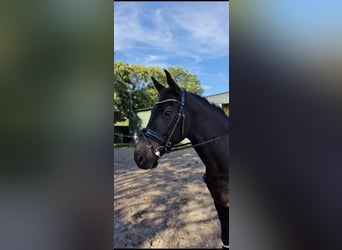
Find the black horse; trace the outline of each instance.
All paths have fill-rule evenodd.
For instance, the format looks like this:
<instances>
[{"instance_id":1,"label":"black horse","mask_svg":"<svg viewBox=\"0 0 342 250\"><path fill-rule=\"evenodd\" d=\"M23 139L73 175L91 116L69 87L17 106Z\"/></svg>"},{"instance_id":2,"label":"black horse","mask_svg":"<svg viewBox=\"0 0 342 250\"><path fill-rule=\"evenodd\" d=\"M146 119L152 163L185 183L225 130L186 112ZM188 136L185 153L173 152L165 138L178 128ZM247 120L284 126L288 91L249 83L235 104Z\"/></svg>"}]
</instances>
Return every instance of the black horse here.
<instances>
[{"instance_id":1,"label":"black horse","mask_svg":"<svg viewBox=\"0 0 342 250\"><path fill-rule=\"evenodd\" d=\"M146 128L141 131L137 143L134 154L134 158L137 165L143 169L148 169L155 168L158 164L158 160L163 154L189 147L186 145L175 145L187 137L192 142L189 146L194 148L206 167L206 171L203 177L213 199L220 220L221 228L221 237L223 244L223 248L229 248L229 199L228 195L229 169L229 119L221 109L214 105L209 103L206 99L195 94L187 92L175 83L168 71L164 70L165 71L169 88L166 88L152 77L152 80L159 94L159 100L153 108L150 119Z\"/></svg>"}]
</instances>

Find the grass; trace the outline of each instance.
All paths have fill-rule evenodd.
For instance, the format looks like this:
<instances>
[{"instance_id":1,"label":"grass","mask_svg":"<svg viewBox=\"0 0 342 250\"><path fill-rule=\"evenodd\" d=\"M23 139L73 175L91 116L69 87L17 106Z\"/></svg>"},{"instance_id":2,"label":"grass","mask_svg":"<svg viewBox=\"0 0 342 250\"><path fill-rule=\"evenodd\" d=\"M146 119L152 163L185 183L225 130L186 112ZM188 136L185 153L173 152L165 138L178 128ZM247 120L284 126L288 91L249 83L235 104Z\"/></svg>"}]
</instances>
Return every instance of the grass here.
<instances>
[{"instance_id":1,"label":"grass","mask_svg":"<svg viewBox=\"0 0 342 250\"><path fill-rule=\"evenodd\" d=\"M125 147L135 147L135 143L133 142L129 142L131 143L114 143L114 148Z\"/></svg>"}]
</instances>

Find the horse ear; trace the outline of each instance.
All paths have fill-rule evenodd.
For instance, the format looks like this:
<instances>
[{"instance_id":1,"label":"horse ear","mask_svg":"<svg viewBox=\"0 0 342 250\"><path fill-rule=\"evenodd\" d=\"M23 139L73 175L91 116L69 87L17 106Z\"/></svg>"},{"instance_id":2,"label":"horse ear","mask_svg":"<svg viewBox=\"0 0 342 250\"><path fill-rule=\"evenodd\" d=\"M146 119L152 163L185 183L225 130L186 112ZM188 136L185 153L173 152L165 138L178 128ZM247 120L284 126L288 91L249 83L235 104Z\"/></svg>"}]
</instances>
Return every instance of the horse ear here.
<instances>
[{"instance_id":1,"label":"horse ear","mask_svg":"<svg viewBox=\"0 0 342 250\"><path fill-rule=\"evenodd\" d=\"M169 72L165 69L164 68L165 75L166 73L167 83L170 87L171 88L173 89L176 94L177 92L177 94L181 92L180 88L179 87L176 83L172 78Z\"/></svg>"},{"instance_id":2,"label":"horse ear","mask_svg":"<svg viewBox=\"0 0 342 250\"><path fill-rule=\"evenodd\" d=\"M154 77L151 77L152 80L154 85L156 88L158 92L159 94L161 90L166 88L158 82Z\"/></svg>"}]
</instances>

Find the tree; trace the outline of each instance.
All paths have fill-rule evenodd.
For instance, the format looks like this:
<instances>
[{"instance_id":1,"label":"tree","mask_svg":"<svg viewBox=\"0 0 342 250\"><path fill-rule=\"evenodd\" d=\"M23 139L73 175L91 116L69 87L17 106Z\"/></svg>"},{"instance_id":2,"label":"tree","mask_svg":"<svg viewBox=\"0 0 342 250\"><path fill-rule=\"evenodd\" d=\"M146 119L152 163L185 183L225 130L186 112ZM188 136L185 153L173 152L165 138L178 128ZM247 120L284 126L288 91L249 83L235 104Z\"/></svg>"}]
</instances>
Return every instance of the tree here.
<instances>
[{"instance_id":1,"label":"tree","mask_svg":"<svg viewBox=\"0 0 342 250\"><path fill-rule=\"evenodd\" d=\"M167 86L164 70L157 66L147 66L135 64L127 64L117 60L114 64L114 122L125 120L139 109L152 107L157 100L158 94L152 83L151 78L152 76L165 86ZM200 86L200 82L195 74L193 74L179 66L169 67L167 69L179 86L190 92L202 94L204 89Z\"/></svg>"}]
</instances>

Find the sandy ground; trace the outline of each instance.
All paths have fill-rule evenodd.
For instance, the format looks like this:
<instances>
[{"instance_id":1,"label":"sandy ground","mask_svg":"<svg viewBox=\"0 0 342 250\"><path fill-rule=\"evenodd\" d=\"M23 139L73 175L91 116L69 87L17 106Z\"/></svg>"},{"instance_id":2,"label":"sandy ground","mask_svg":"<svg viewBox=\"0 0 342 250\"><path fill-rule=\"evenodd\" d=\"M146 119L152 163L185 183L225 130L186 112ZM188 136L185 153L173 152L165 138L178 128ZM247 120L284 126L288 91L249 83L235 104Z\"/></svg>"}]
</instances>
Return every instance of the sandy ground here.
<instances>
[{"instance_id":1,"label":"sandy ground","mask_svg":"<svg viewBox=\"0 0 342 250\"><path fill-rule=\"evenodd\" d=\"M170 153L162 157L157 168L150 170L143 170L138 168L135 163L133 157L134 148L114 148L114 248L221 248L219 220L212 199L206 186L202 179L205 168L194 150L190 149Z\"/></svg>"}]
</instances>

